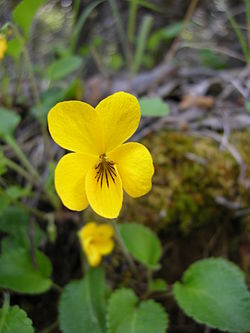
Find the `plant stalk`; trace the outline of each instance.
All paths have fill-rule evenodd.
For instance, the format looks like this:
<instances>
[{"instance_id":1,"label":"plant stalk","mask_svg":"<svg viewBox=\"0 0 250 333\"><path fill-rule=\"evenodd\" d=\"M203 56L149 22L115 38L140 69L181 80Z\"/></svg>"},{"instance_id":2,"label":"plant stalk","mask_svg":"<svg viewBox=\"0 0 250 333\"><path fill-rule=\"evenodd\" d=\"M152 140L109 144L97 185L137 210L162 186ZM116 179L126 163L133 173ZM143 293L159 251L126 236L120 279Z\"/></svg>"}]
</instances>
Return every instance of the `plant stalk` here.
<instances>
[{"instance_id":1,"label":"plant stalk","mask_svg":"<svg viewBox=\"0 0 250 333\"><path fill-rule=\"evenodd\" d=\"M17 156L20 161L30 174L39 184L40 181L40 177L37 171L36 170L29 161L19 146L14 138L10 136L6 136L5 140L13 150Z\"/></svg>"},{"instance_id":2,"label":"plant stalk","mask_svg":"<svg viewBox=\"0 0 250 333\"><path fill-rule=\"evenodd\" d=\"M3 162L5 165L11 169L19 174L19 175L24 177L29 182L35 185L35 186L39 186L39 182L33 177L23 168L16 163L6 157L4 157Z\"/></svg>"},{"instance_id":3,"label":"plant stalk","mask_svg":"<svg viewBox=\"0 0 250 333\"><path fill-rule=\"evenodd\" d=\"M0 322L0 333L2 333L2 331L6 318L10 304L10 296L8 292L4 292L4 300L2 308L2 314Z\"/></svg>"},{"instance_id":4,"label":"plant stalk","mask_svg":"<svg viewBox=\"0 0 250 333\"><path fill-rule=\"evenodd\" d=\"M32 64L27 49L25 40L19 32L15 25L10 22L8 24L13 30L15 35L22 45L23 47L22 49L24 58L27 68L29 74L31 87L36 105L38 106L39 114L39 120L45 144L46 149L48 153L49 158L52 159L52 154L49 140L49 136L47 130L46 124L44 118L41 106L41 103L34 75Z\"/></svg>"},{"instance_id":5,"label":"plant stalk","mask_svg":"<svg viewBox=\"0 0 250 333\"><path fill-rule=\"evenodd\" d=\"M115 231L116 238L126 259L132 271L138 280L139 280L139 276L135 264L126 247L121 236L119 229L117 226L117 224L115 220L111 221L113 227Z\"/></svg>"}]
</instances>

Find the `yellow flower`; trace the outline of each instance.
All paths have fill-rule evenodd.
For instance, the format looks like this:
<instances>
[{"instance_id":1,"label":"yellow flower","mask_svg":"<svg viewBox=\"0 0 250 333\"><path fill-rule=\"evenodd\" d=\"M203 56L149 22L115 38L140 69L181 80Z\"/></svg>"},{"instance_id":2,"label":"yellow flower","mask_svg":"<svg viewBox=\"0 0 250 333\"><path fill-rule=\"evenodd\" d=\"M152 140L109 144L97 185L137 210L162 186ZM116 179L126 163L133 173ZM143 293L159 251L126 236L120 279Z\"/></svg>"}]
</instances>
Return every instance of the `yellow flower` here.
<instances>
[{"instance_id":1,"label":"yellow flower","mask_svg":"<svg viewBox=\"0 0 250 333\"><path fill-rule=\"evenodd\" d=\"M139 197L147 193L152 188L151 180L154 170L152 159L148 150L141 144L133 142L123 144L137 129L140 119L140 106L135 96L124 92L118 92L104 99L94 108L88 104L80 101L69 101L56 104L50 111L48 115L48 124L50 133L55 142L64 148L75 152L64 155L55 169L55 186L58 194L65 206L72 210L80 211L86 208L89 204L96 213L107 218L116 218L119 214L122 205L123 195L123 189L132 197Z\"/></svg>"},{"instance_id":2,"label":"yellow flower","mask_svg":"<svg viewBox=\"0 0 250 333\"><path fill-rule=\"evenodd\" d=\"M7 42L5 36L4 36L0 34L0 61L3 58L5 53L7 49Z\"/></svg>"},{"instance_id":3,"label":"yellow flower","mask_svg":"<svg viewBox=\"0 0 250 333\"><path fill-rule=\"evenodd\" d=\"M98 225L94 222L90 222L79 231L79 235L81 243L83 249L86 254L88 261L91 266L98 266L102 258L102 256L107 255L113 251L114 245L113 237L114 233L113 229L110 225L106 224L102 224Z\"/></svg>"}]
</instances>

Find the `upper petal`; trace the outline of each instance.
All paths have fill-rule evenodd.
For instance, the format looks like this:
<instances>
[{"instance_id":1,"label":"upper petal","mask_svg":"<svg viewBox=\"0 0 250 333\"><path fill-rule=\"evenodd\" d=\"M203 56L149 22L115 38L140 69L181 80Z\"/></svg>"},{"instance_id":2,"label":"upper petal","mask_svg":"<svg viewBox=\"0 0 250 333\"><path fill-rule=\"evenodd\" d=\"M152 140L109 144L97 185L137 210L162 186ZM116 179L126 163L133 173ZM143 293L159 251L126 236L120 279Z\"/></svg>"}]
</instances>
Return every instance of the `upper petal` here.
<instances>
[{"instance_id":1,"label":"upper petal","mask_svg":"<svg viewBox=\"0 0 250 333\"><path fill-rule=\"evenodd\" d=\"M105 223L98 225L97 232L98 237L105 238L105 239L110 238L113 236L114 236L114 230L112 226L108 224L103 224Z\"/></svg>"},{"instance_id":2,"label":"upper petal","mask_svg":"<svg viewBox=\"0 0 250 333\"><path fill-rule=\"evenodd\" d=\"M55 170L55 186L56 190L64 205L69 209L79 211L85 209L88 205L88 201L86 196L85 187L85 179L87 171L91 169L96 162L96 158L94 156L77 153L69 153L62 157L57 166Z\"/></svg>"},{"instance_id":3,"label":"upper petal","mask_svg":"<svg viewBox=\"0 0 250 333\"><path fill-rule=\"evenodd\" d=\"M104 177L101 185L100 179L98 183L96 176L96 170L93 168L87 173L85 182L86 186L86 192L89 203L93 210L98 214L106 218L116 218L119 214L122 204L123 196L122 185L120 177L116 170L116 176L114 177L115 183L110 177L108 183Z\"/></svg>"},{"instance_id":4,"label":"upper petal","mask_svg":"<svg viewBox=\"0 0 250 333\"><path fill-rule=\"evenodd\" d=\"M102 128L105 152L110 151L124 142L135 132L139 124L141 114L139 104L135 96L125 92L118 92L104 99L97 105L96 110L98 114Z\"/></svg>"},{"instance_id":5,"label":"upper petal","mask_svg":"<svg viewBox=\"0 0 250 333\"><path fill-rule=\"evenodd\" d=\"M94 108L88 104L80 101L67 101L58 103L49 111L48 118L48 125L51 136L57 144L68 150L84 153L98 155L102 153L104 148L102 134L97 114Z\"/></svg>"},{"instance_id":6,"label":"upper petal","mask_svg":"<svg viewBox=\"0 0 250 333\"><path fill-rule=\"evenodd\" d=\"M117 168L122 180L122 184L125 191L132 197L139 197L149 192L152 186L151 180L154 172L154 168L152 158L150 153L146 147L141 144L133 142L125 143L109 153L109 157L116 163Z\"/></svg>"},{"instance_id":7,"label":"upper petal","mask_svg":"<svg viewBox=\"0 0 250 333\"><path fill-rule=\"evenodd\" d=\"M90 222L88 223L81 229L80 234L83 239L89 238L90 237L92 238L95 234L97 230L97 228L98 228L96 223L94 222Z\"/></svg>"}]
</instances>

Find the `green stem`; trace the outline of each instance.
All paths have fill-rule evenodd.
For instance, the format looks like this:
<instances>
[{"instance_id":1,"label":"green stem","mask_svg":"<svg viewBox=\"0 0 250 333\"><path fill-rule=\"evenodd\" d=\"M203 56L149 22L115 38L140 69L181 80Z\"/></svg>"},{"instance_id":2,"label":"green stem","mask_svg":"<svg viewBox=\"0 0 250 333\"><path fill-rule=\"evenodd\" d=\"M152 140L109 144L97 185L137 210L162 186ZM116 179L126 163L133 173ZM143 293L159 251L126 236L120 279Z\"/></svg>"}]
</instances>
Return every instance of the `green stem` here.
<instances>
[{"instance_id":1,"label":"green stem","mask_svg":"<svg viewBox=\"0 0 250 333\"><path fill-rule=\"evenodd\" d=\"M22 45L23 47L22 51L23 51L24 58L27 68L29 74L31 87L36 105L38 106L39 114L39 116L38 116L43 136L45 143L46 149L48 153L50 159L52 159L51 146L50 148L49 136L47 130L46 125L41 106L41 103L36 83L32 65L27 49L25 40L19 32L15 25L10 22L9 21L8 25L11 26L16 37Z\"/></svg>"},{"instance_id":2,"label":"green stem","mask_svg":"<svg viewBox=\"0 0 250 333\"><path fill-rule=\"evenodd\" d=\"M248 44L248 52L250 52L250 0L245 0L246 11L247 27ZM248 53L248 66L250 66L250 57Z\"/></svg>"},{"instance_id":3,"label":"green stem","mask_svg":"<svg viewBox=\"0 0 250 333\"><path fill-rule=\"evenodd\" d=\"M153 19L153 17L149 15L146 15L143 19L139 32L138 37L136 50L132 66L132 71L133 73L137 73L141 65L143 59L144 53L144 49L145 51L148 35L149 33L152 25Z\"/></svg>"},{"instance_id":4,"label":"green stem","mask_svg":"<svg viewBox=\"0 0 250 333\"><path fill-rule=\"evenodd\" d=\"M77 20L78 15L80 6L80 0L75 0L73 6L74 19L73 23L74 21L74 26L76 26Z\"/></svg>"},{"instance_id":5,"label":"green stem","mask_svg":"<svg viewBox=\"0 0 250 333\"><path fill-rule=\"evenodd\" d=\"M38 181L31 176L28 172L16 163L6 157L3 158L3 163L8 167L19 174L20 175L27 179L27 181L28 181L36 186L40 186L39 185Z\"/></svg>"},{"instance_id":6,"label":"green stem","mask_svg":"<svg viewBox=\"0 0 250 333\"><path fill-rule=\"evenodd\" d=\"M88 262L87 262L83 247L81 240L80 233L80 232L79 230L77 234L78 236L78 241L80 242L78 242L80 254L81 263L82 271L82 275L84 275L84 273L88 271L89 267Z\"/></svg>"},{"instance_id":7,"label":"green stem","mask_svg":"<svg viewBox=\"0 0 250 333\"><path fill-rule=\"evenodd\" d=\"M122 238L118 227L116 221L111 221L113 227L115 231L116 238L127 261L132 271L137 278L138 279L139 279L139 275L138 274L137 269L134 262L132 258L127 250L127 249L124 243Z\"/></svg>"},{"instance_id":8,"label":"green stem","mask_svg":"<svg viewBox=\"0 0 250 333\"><path fill-rule=\"evenodd\" d=\"M147 285L149 286L152 281L152 271L149 267L147 270Z\"/></svg>"},{"instance_id":9,"label":"green stem","mask_svg":"<svg viewBox=\"0 0 250 333\"><path fill-rule=\"evenodd\" d=\"M240 29L237 22L236 21L232 15L228 12L226 12L227 14L228 19L232 26L235 32L241 47L244 55L245 60L248 64L249 60L249 51L248 46L245 40L241 30Z\"/></svg>"},{"instance_id":10,"label":"green stem","mask_svg":"<svg viewBox=\"0 0 250 333\"><path fill-rule=\"evenodd\" d=\"M35 208L29 206L23 203L18 201L18 200L11 197L1 188L0 189L0 195L8 200L9 202L14 203L15 203L15 205L21 208L30 213L31 213L37 217L43 220L48 221L47 213L46 213Z\"/></svg>"},{"instance_id":11,"label":"green stem","mask_svg":"<svg viewBox=\"0 0 250 333\"><path fill-rule=\"evenodd\" d=\"M58 327L58 321L56 321L43 330L38 333L49 333Z\"/></svg>"},{"instance_id":12,"label":"green stem","mask_svg":"<svg viewBox=\"0 0 250 333\"><path fill-rule=\"evenodd\" d=\"M27 181L28 181L35 186L38 187L40 186L40 177L38 178L33 176L29 173L23 168L16 163L6 157L3 158L3 163L8 167L16 172L20 175L27 179ZM58 199L54 192L50 192L45 188L43 188L43 191L46 196L47 200L48 198L52 205L55 209L58 209L59 205L58 203Z\"/></svg>"},{"instance_id":13,"label":"green stem","mask_svg":"<svg viewBox=\"0 0 250 333\"><path fill-rule=\"evenodd\" d=\"M63 288L54 282L53 283L52 287L57 291L60 293L62 293L63 289Z\"/></svg>"},{"instance_id":14,"label":"green stem","mask_svg":"<svg viewBox=\"0 0 250 333\"><path fill-rule=\"evenodd\" d=\"M123 25L122 26L122 21L117 7L116 0L109 0L110 8L111 8L112 16L114 17L117 28L118 33L121 44L128 68L132 67L131 66L132 57L131 54L128 43L126 41L126 37Z\"/></svg>"},{"instance_id":15,"label":"green stem","mask_svg":"<svg viewBox=\"0 0 250 333\"><path fill-rule=\"evenodd\" d=\"M23 152L20 148L15 139L11 136L6 136L5 141L6 139L6 141L16 154L20 161L27 170L31 175L37 182L40 182L40 177L38 173L29 161Z\"/></svg>"},{"instance_id":16,"label":"green stem","mask_svg":"<svg viewBox=\"0 0 250 333\"><path fill-rule=\"evenodd\" d=\"M135 25L137 10L137 0L131 0L130 4L129 13L128 29L127 33L128 39L130 43L133 43L135 31Z\"/></svg>"},{"instance_id":17,"label":"green stem","mask_svg":"<svg viewBox=\"0 0 250 333\"><path fill-rule=\"evenodd\" d=\"M10 303L10 296L8 292L7 292L5 293L4 294L4 301L2 309L2 314L0 322L0 333L2 333L2 330L6 319L6 315L7 316Z\"/></svg>"}]
</instances>

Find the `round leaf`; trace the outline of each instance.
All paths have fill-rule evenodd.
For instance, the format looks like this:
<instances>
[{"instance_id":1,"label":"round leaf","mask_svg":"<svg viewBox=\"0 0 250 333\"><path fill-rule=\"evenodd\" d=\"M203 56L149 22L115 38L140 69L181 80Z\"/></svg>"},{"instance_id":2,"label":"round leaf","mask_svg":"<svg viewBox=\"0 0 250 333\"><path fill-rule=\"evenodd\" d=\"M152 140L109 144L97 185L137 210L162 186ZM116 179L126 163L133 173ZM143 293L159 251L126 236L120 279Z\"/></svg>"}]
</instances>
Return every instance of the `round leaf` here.
<instances>
[{"instance_id":1,"label":"round leaf","mask_svg":"<svg viewBox=\"0 0 250 333\"><path fill-rule=\"evenodd\" d=\"M157 97L153 98L148 98L147 97L139 99L139 101L141 109L142 116L154 117L158 117L167 116L169 112L169 109L168 104L167 104L161 100L163 99Z\"/></svg>"},{"instance_id":2,"label":"round leaf","mask_svg":"<svg viewBox=\"0 0 250 333\"><path fill-rule=\"evenodd\" d=\"M138 299L134 292L130 289L121 289L114 292L111 296L109 302L108 308L107 319L108 333L128 333L126 332L135 333L165 333L168 325L168 316L165 312L161 305L151 300L141 302L137 307Z\"/></svg>"},{"instance_id":3,"label":"round leaf","mask_svg":"<svg viewBox=\"0 0 250 333\"><path fill-rule=\"evenodd\" d=\"M63 333L71 333L88 332L103 333L105 330L105 290L104 271L99 268L97 269L91 269L82 280L70 282L63 291L59 305L59 319L60 327Z\"/></svg>"},{"instance_id":4,"label":"round leaf","mask_svg":"<svg viewBox=\"0 0 250 333\"><path fill-rule=\"evenodd\" d=\"M250 328L250 295L244 282L244 276L240 269L232 263L221 258L211 258L196 262L187 269L183 276L182 283L176 282L174 286L174 295L179 305L187 315L192 317L198 322L206 324L211 327L230 332L249 332Z\"/></svg>"},{"instance_id":5,"label":"round leaf","mask_svg":"<svg viewBox=\"0 0 250 333\"><path fill-rule=\"evenodd\" d=\"M49 260L43 253L39 251L35 251L35 256L37 267L34 267L31 258L29 250L22 248L18 248L20 249L15 249L7 253L3 253L0 259L0 287L10 289L14 291L31 294L36 294L44 292L48 290L51 286L52 282L49 278L51 271L51 264Z\"/></svg>"},{"instance_id":6,"label":"round leaf","mask_svg":"<svg viewBox=\"0 0 250 333\"><path fill-rule=\"evenodd\" d=\"M8 308L6 312L4 308L0 309L0 321L1 325L0 329L0 333L34 333L34 329L33 329L31 320L28 318L24 310L23 310L17 306L13 306Z\"/></svg>"},{"instance_id":7,"label":"round leaf","mask_svg":"<svg viewBox=\"0 0 250 333\"><path fill-rule=\"evenodd\" d=\"M14 131L20 121L20 116L11 110L1 107L0 108L0 120L1 118L0 125L0 137L3 139L7 138L5 137L8 136L13 136Z\"/></svg>"},{"instance_id":8,"label":"round leaf","mask_svg":"<svg viewBox=\"0 0 250 333\"><path fill-rule=\"evenodd\" d=\"M119 225L119 230L124 243L127 249L133 256L137 260L151 269L156 269L160 267L158 262L160 258L162 251L161 243L156 235L147 227L134 223L129 223L127 224L123 224Z\"/></svg>"}]
</instances>

